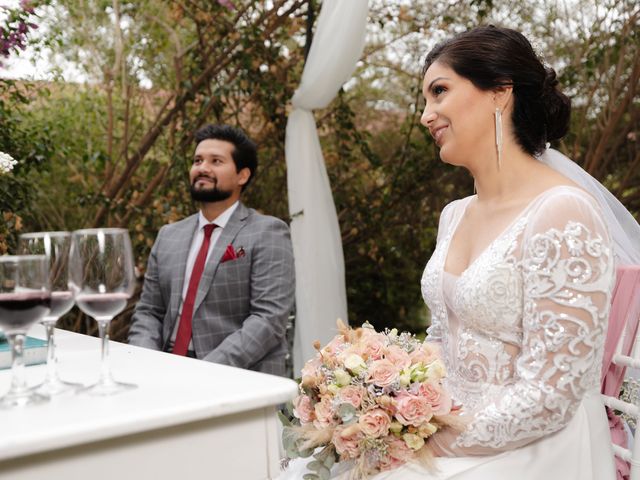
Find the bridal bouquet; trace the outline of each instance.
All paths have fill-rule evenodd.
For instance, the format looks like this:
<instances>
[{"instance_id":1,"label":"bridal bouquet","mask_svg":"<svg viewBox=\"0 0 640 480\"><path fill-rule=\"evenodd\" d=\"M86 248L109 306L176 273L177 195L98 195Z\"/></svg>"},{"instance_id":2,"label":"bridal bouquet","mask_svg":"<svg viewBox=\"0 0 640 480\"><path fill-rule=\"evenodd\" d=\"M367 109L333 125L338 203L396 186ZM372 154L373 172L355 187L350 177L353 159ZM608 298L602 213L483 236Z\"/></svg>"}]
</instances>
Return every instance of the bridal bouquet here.
<instances>
[{"instance_id":1,"label":"bridal bouquet","mask_svg":"<svg viewBox=\"0 0 640 480\"><path fill-rule=\"evenodd\" d=\"M443 426L457 427L457 411L442 384L445 371L438 348L420 341L408 333L398 334L396 329L379 334L368 323L353 331L338 320L339 334L323 348L316 344L318 355L303 366L300 393L293 401L293 421L281 416L284 425L283 444L288 458L313 456L304 479L329 479L331 466L337 461L354 461L353 478L362 479L377 472L392 469L414 459L429 465L433 457L427 439Z\"/></svg>"}]
</instances>

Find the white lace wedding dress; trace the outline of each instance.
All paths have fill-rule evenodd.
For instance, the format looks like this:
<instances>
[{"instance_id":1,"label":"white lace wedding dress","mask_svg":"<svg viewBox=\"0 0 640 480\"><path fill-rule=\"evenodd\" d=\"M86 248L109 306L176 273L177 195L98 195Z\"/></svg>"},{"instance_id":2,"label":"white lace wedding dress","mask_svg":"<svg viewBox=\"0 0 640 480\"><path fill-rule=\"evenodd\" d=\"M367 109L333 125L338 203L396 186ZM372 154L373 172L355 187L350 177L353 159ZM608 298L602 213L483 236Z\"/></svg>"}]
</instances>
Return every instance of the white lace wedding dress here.
<instances>
[{"instance_id":1,"label":"white lace wedding dress","mask_svg":"<svg viewBox=\"0 0 640 480\"><path fill-rule=\"evenodd\" d=\"M422 281L423 295L432 313L432 325L428 330L430 340L441 342L448 372L447 387L473 419L465 432L457 437L442 435L438 443L449 455L437 459L437 473L410 465L371 477L376 480L512 480L613 480L615 472L605 411L599 395L599 380L614 272L611 243L597 205L590 195L575 187L561 186L552 188L535 198L459 277L444 272L444 267L450 241L471 197L453 202L446 207L441 216L436 249L425 269ZM282 478L301 479L308 459L293 462ZM350 473L337 467L332 478L348 479Z\"/></svg>"}]
</instances>

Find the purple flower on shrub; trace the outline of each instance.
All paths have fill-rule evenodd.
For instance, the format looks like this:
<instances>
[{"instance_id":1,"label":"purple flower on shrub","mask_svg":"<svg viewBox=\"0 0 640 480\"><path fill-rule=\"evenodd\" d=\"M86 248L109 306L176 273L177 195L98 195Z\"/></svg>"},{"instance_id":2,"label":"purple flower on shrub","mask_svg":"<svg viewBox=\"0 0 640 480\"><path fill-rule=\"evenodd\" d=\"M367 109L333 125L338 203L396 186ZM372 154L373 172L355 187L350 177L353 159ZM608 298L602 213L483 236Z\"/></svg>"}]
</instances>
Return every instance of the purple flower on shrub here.
<instances>
[{"instance_id":1,"label":"purple flower on shrub","mask_svg":"<svg viewBox=\"0 0 640 480\"><path fill-rule=\"evenodd\" d=\"M21 0L20 4L22 9L9 10L10 14L8 24L0 28L0 56L7 57L10 55L11 51L26 50L26 42L29 31L39 28L36 24L31 22L27 22L27 17L35 12L30 0Z\"/></svg>"}]
</instances>

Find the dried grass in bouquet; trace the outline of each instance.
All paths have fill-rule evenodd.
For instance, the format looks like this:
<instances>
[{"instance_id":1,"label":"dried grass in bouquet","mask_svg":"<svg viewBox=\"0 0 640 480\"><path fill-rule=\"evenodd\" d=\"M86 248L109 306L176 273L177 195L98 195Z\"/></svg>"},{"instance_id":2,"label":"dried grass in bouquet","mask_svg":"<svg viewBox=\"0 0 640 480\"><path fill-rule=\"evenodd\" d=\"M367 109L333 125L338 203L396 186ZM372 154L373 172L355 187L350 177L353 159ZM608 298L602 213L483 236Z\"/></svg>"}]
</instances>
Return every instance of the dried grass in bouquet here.
<instances>
[{"instance_id":1,"label":"dried grass in bouquet","mask_svg":"<svg viewBox=\"0 0 640 480\"><path fill-rule=\"evenodd\" d=\"M445 373L439 349L428 342L422 342L409 333L399 333L394 329L378 333L368 323L357 329L351 329L338 319L338 333L323 349L316 343L318 354L303 367L299 395L293 400L293 421L281 416L284 424L283 441L287 458L313 457L307 466L310 472L304 476L305 480L326 480L330 478L330 470L334 462L353 462L352 478L360 480L378 472L393 469L409 461L416 461L431 469L435 468L429 437L445 426L459 431L463 424L458 417L459 409L454 406L442 383Z\"/></svg>"}]
</instances>

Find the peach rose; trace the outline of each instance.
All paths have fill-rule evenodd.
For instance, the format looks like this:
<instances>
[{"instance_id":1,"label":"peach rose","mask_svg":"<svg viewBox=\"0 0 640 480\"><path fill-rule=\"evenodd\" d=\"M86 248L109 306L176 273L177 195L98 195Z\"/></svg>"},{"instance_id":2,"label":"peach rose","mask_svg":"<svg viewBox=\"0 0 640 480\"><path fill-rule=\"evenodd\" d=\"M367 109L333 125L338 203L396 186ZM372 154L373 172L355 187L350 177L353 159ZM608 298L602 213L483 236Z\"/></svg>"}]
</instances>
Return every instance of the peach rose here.
<instances>
[{"instance_id":1,"label":"peach rose","mask_svg":"<svg viewBox=\"0 0 640 480\"><path fill-rule=\"evenodd\" d=\"M350 385L352 386L347 386L341 389L339 395L342 402L350 404L356 408L359 408L362 402L365 392L363 387L356 386Z\"/></svg>"},{"instance_id":2,"label":"peach rose","mask_svg":"<svg viewBox=\"0 0 640 480\"><path fill-rule=\"evenodd\" d=\"M343 350L346 344L342 335L337 335L323 348L321 350L322 355L335 356Z\"/></svg>"},{"instance_id":3,"label":"peach rose","mask_svg":"<svg viewBox=\"0 0 640 480\"><path fill-rule=\"evenodd\" d=\"M452 405L452 400L449 394L443 389L441 385L432 383L424 383L420 385L418 392L419 395L426 399L430 406L434 415L445 415L450 412Z\"/></svg>"},{"instance_id":4,"label":"peach rose","mask_svg":"<svg viewBox=\"0 0 640 480\"><path fill-rule=\"evenodd\" d=\"M294 409L294 415L300 420L302 424L306 424L311 422L315 419L315 415L314 408L309 397L305 395L300 395L293 400Z\"/></svg>"},{"instance_id":5,"label":"peach rose","mask_svg":"<svg viewBox=\"0 0 640 480\"><path fill-rule=\"evenodd\" d=\"M387 450L388 454L382 458L380 463L381 467L381 470L389 470L397 467L405 463L413 457L413 451L406 445L405 441L392 435L388 435L384 440L387 445Z\"/></svg>"},{"instance_id":6,"label":"peach rose","mask_svg":"<svg viewBox=\"0 0 640 480\"><path fill-rule=\"evenodd\" d=\"M411 352L410 356L412 363L423 363L424 365L428 365L433 362L437 359L441 357L441 353L440 349L438 345L431 342L423 342L420 347Z\"/></svg>"},{"instance_id":7,"label":"peach rose","mask_svg":"<svg viewBox=\"0 0 640 480\"><path fill-rule=\"evenodd\" d=\"M345 459L356 458L360 453L360 442L363 436L357 424L346 426L338 426L334 431L332 441L338 454Z\"/></svg>"},{"instance_id":8,"label":"peach rose","mask_svg":"<svg viewBox=\"0 0 640 480\"><path fill-rule=\"evenodd\" d=\"M358 423L363 434L368 437L377 438L384 436L388 434L391 421L388 414L382 409L377 408L367 412L360 416Z\"/></svg>"},{"instance_id":9,"label":"peach rose","mask_svg":"<svg viewBox=\"0 0 640 480\"><path fill-rule=\"evenodd\" d=\"M376 333L372 333L363 337L359 344L360 355L365 359L376 360L383 358L386 341L386 336Z\"/></svg>"},{"instance_id":10,"label":"peach rose","mask_svg":"<svg viewBox=\"0 0 640 480\"><path fill-rule=\"evenodd\" d=\"M411 364L411 359L408 353L403 350L403 349L396 345L390 345L385 351L384 358L389 361L396 366L398 370L402 370L408 368Z\"/></svg>"},{"instance_id":11,"label":"peach rose","mask_svg":"<svg viewBox=\"0 0 640 480\"><path fill-rule=\"evenodd\" d=\"M393 470L400 467L406 462L398 459L389 455L381 457L378 461L378 468L381 472L386 471Z\"/></svg>"},{"instance_id":12,"label":"peach rose","mask_svg":"<svg viewBox=\"0 0 640 480\"><path fill-rule=\"evenodd\" d=\"M322 381L323 376L320 370L322 363L321 359L317 357L306 362L301 371L301 382L303 386L314 387Z\"/></svg>"},{"instance_id":13,"label":"peach rose","mask_svg":"<svg viewBox=\"0 0 640 480\"><path fill-rule=\"evenodd\" d=\"M431 407L425 398L407 393L398 395L395 400L396 413L395 415L398 421L404 425L412 425L418 427L423 423L430 420L433 415Z\"/></svg>"},{"instance_id":14,"label":"peach rose","mask_svg":"<svg viewBox=\"0 0 640 480\"><path fill-rule=\"evenodd\" d=\"M367 381L373 383L378 386L383 387L388 386L397 381L399 377L399 373L398 369L394 364L387 360L377 360L370 365Z\"/></svg>"},{"instance_id":15,"label":"peach rose","mask_svg":"<svg viewBox=\"0 0 640 480\"><path fill-rule=\"evenodd\" d=\"M313 423L316 428L321 429L333 425L337 424L337 420L335 418L335 413L332 402L331 398L327 397L323 397L320 402L316 403L314 409L316 418Z\"/></svg>"}]
</instances>

